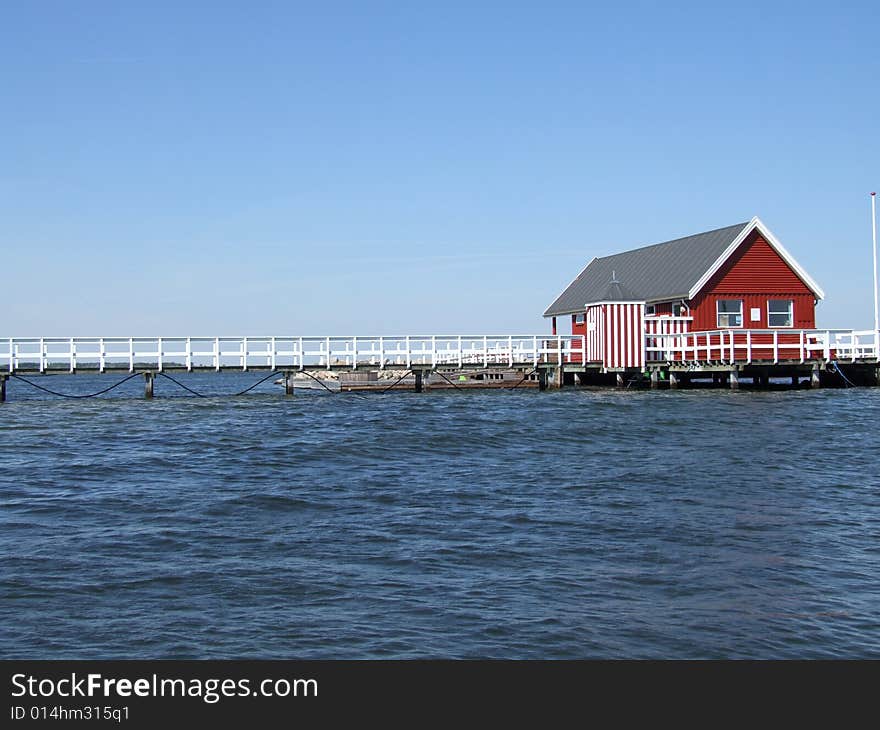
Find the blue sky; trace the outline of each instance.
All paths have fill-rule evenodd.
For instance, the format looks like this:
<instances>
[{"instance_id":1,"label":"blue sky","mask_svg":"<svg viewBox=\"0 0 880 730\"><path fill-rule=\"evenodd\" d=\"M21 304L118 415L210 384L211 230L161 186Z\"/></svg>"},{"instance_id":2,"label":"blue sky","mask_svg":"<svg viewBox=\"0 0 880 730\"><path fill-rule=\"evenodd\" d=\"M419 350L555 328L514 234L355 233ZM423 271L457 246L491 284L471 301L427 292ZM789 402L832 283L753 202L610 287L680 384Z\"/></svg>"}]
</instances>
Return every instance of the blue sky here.
<instances>
[{"instance_id":1,"label":"blue sky","mask_svg":"<svg viewBox=\"0 0 880 730\"><path fill-rule=\"evenodd\" d=\"M869 190L880 187L878 140L880 13L868 3L817 4L589 3L136 3L62 2L4 3L0 33L0 218L4 303L0 335L523 333L548 330L540 313L591 257L760 217L827 292L818 310L819 326L871 327L872 312Z\"/></svg>"}]
</instances>

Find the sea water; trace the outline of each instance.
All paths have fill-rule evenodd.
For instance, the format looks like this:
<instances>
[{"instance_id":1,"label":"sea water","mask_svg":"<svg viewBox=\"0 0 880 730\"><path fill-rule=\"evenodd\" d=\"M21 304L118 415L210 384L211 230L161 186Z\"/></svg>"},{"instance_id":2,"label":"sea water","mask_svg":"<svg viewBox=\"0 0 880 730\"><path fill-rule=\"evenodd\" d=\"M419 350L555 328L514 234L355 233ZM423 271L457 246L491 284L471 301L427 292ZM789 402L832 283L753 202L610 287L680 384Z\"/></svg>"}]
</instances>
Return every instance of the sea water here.
<instances>
[{"instance_id":1,"label":"sea water","mask_svg":"<svg viewBox=\"0 0 880 730\"><path fill-rule=\"evenodd\" d=\"M243 397L229 397L262 376L244 373L178 376L206 398L197 398L160 377L153 401L145 401L140 377L97 399L60 399L12 379L0 421L0 657L11 658L329 658L880 657L880 389L771 392L577 390L358 394L309 392L287 398L271 379ZM32 378L59 391L84 394L108 387L115 375Z\"/></svg>"}]
</instances>

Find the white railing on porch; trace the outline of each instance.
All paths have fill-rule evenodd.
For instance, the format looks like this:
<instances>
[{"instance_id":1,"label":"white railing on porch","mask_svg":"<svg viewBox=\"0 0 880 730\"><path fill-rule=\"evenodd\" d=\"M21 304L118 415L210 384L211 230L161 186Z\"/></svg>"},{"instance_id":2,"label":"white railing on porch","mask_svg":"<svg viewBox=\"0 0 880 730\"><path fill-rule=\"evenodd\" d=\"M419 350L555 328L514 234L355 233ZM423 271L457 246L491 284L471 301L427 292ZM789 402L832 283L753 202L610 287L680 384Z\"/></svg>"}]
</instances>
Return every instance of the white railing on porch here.
<instances>
[{"instance_id":1,"label":"white railing on porch","mask_svg":"<svg viewBox=\"0 0 880 730\"><path fill-rule=\"evenodd\" d=\"M687 316L653 315L646 315L644 319L644 330L647 335L677 335L689 332L693 321L693 317ZM646 353L646 361L651 362L662 361L666 359L663 352L650 348ZM646 345L651 344L646 338Z\"/></svg>"},{"instance_id":2,"label":"white railing on porch","mask_svg":"<svg viewBox=\"0 0 880 730\"><path fill-rule=\"evenodd\" d=\"M878 359L878 332L869 330L859 331L849 330L729 329L725 330L702 331L671 335L646 333L645 338L646 353L648 361L690 362L719 361L725 363L749 363L756 361L777 363L781 361L840 360L853 362Z\"/></svg>"},{"instance_id":3,"label":"white railing on porch","mask_svg":"<svg viewBox=\"0 0 880 730\"><path fill-rule=\"evenodd\" d=\"M541 363L581 363L585 336L509 335L427 335L423 336L248 336L220 337L43 337L5 338L0 341L0 371L49 372L87 370L100 371L112 370L215 369L260 369L351 368L363 367L407 369L416 366L471 368L536 366Z\"/></svg>"},{"instance_id":4,"label":"white railing on porch","mask_svg":"<svg viewBox=\"0 0 880 730\"><path fill-rule=\"evenodd\" d=\"M675 334L684 333L690 331L693 317L687 316L647 315L644 318L645 332L653 334Z\"/></svg>"}]
</instances>

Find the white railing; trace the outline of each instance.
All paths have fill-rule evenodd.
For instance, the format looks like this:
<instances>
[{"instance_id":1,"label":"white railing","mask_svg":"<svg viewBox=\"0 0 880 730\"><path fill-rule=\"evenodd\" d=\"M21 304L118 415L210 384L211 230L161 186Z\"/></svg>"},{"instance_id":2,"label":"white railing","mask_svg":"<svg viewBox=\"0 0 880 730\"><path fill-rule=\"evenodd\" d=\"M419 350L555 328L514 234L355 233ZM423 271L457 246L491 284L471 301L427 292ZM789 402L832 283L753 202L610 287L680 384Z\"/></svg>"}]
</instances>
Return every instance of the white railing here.
<instances>
[{"instance_id":1,"label":"white railing","mask_svg":"<svg viewBox=\"0 0 880 730\"><path fill-rule=\"evenodd\" d=\"M880 355L880 332L871 330L864 330L837 333L831 346L836 352L839 359L853 361L871 359L877 359Z\"/></svg>"},{"instance_id":2,"label":"white railing","mask_svg":"<svg viewBox=\"0 0 880 730\"><path fill-rule=\"evenodd\" d=\"M691 332L671 335L645 333L646 359L673 362L698 362L713 361L725 363L778 362L803 362L809 360L844 360L853 362L878 359L878 333L873 331L833 330L740 329Z\"/></svg>"},{"instance_id":3,"label":"white railing","mask_svg":"<svg viewBox=\"0 0 880 730\"><path fill-rule=\"evenodd\" d=\"M647 315L644 319L644 330L647 335L679 335L689 332L693 321L693 317L687 316ZM656 349L646 351L646 361L659 361L664 360L664 353ZM650 343L646 338L646 345Z\"/></svg>"},{"instance_id":4,"label":"white railing","mask_svg":"<svg viewBox=\"0 0 880 730\"><path fill-rule=\"evenodd\" d=\"M647 315L644 318L645 331L654 334L676 334L686 332L690 330L693 317L687 316Z\"/></svg>"},{"instance_id":5,"label":"white railing","mask_svg":"<svg viewBox=\"0 0 880 730\"><path fill-rule=\"evenodd\" d=\"M536 366L540 363L582 363L585 337L580 336L513 335L369 336L139 337L3 338L0 342L0 372L47 372L164 370L187 370L345 368L372 367L378 369L444 366L459 368Z\"/></svg>"}]
</instances>

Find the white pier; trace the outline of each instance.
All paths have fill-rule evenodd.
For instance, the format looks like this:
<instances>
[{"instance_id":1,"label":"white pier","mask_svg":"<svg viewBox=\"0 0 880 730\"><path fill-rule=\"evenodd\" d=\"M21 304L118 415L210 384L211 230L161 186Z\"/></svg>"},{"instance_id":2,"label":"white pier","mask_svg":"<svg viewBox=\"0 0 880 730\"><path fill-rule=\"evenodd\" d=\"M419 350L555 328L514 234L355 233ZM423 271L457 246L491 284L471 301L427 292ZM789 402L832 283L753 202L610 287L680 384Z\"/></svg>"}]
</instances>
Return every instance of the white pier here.
<instances>
[{"instance_id":1,"label":"white pier","mask_svg":"<svg viewBox=\"0 0 880 730\"><path fill-rule=\"evenodd\" d=\"M431 371L517 370L524 380L534 373L540 388L568 383L626 386L649 376L652 388L666 382L671 388L707 377L736 389L742 377L767 387L771 378L788 378L799 387L805 375L815 387L829 381L829 372L851 384L854 377L860 384L880 384L880 336L876 331L775 329L771 330L737 329L689 332L667 330L678 325L672 320L659 323L646 317L642 339L642 361L638 366L610 367L607 362L589 360L591 335L538 335L264 336L40 337L11 337L0 339L0 401L5 400L7 379L31 374L92 373L144 373L147 397L152 397L154 376L168 372L268 371L285 373L286 392L292 394L295 371L404 371L414 378L417 392Z\"/></svg>"},{"instance_id":2,"label":"white pier","mask_svg":"<svg viewBox=\"0 0 880 730\"><path fill-rule=\"evenodd\" d=\"M450 368L499 368L537 367L540 363L581 363L585 337L578 336L549 336L544 335L311 336L135 337L14 337L1 340L0 348L0 371L12 374L77 372L194 371L318 370L371 368L375 369Z\"/></svg>"}]
</instances>

